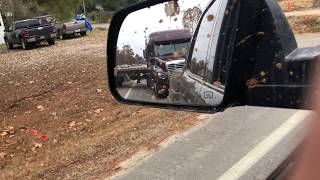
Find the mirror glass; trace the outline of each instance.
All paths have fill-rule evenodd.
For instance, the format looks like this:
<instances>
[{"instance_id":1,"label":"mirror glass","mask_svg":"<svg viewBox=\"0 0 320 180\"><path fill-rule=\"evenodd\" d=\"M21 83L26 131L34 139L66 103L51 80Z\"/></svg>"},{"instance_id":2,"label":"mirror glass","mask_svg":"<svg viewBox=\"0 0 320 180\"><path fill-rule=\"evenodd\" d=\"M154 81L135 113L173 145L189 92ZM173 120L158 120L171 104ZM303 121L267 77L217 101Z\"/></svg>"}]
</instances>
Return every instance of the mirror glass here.
<instances>
[{"instance_id":1,"label":"mirror glass","mask_svg":"<svg viewBox=\"0 0 320 180\"><path fill-rule=\"evenodd\" d=\"M224 76L221 65L215 61L216 51L222 23L228 1L219 0L209 3L209 0L193 1L195 0L179 0L177 1L171 1L136 11L128 15L124 21L120 30L117 45L117 54L115 72L115 77L119 94L125 99L129 100L169 104L203 106L216 106L221 104L224 94Z\"/></svg>"}]
</instances>

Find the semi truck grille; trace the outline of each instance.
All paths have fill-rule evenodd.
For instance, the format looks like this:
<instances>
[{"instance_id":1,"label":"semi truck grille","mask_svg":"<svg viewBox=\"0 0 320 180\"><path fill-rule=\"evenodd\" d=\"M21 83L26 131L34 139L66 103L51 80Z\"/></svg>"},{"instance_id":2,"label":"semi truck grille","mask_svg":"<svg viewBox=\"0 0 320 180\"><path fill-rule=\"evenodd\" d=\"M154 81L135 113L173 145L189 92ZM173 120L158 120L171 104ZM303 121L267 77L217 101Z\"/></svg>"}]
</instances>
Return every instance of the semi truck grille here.
<instances>
[{"instance_id":1,"label":"semi truck grille","mask_svg":"<svg viewBox=\"0 0 320 180\"><path fill-rule=\"evenodd\" d=\"M173 74L179 72L183 73L181 72L183 72L183 68L185 67L185 62L181 62L174 64L170 64L166 67L168 67L168 71L169 77L172 77Z\"/></svg>"}]
</instances>

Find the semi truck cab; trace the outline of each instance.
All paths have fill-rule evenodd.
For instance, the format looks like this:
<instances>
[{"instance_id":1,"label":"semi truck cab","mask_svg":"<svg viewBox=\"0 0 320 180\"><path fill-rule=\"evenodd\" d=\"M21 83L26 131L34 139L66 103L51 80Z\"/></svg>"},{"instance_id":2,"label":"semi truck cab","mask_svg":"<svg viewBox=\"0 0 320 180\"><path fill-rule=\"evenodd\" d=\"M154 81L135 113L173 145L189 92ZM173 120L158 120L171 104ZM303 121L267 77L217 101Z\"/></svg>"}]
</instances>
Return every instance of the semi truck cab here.
<instances>
[{"instance_id":1,"label":"semi truck cab","mask_svg":"<svg viewBox=\"0 0 320 180\"><path fill-rule=\"evenodd\" d=\"M188 53L191 41L192 35L193 35L189 30L185 29L179 29L177 30L170 30L155 32L150 34L148 39L146 43L146 48L144 52L144 56L147 61L148 68L150 73L147 79L147 85L149 89L153 90L156 96L166 98L169 92L170 76L176 72L180 72L182 73L185 66L185 59Z\"/></svg>"}]
</instances>

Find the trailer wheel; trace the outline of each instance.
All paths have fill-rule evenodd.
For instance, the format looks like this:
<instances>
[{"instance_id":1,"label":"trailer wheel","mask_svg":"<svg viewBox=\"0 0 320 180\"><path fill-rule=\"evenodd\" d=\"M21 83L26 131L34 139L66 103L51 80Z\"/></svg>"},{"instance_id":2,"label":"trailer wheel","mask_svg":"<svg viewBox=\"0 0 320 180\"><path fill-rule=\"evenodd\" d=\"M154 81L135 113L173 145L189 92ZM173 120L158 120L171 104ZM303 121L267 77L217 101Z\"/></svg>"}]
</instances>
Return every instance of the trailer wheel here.
<instances>
[{"instance_id":1,"label":"trailer wheel","mask_svg":"<svg viewBox=\"0 0 320 180\"><path fill-rule=\"evenodd\" d=\"M159 90L158 86L156 82L154 82L153 89L156 97L159 98L162 96L159 94Z\"/></svg>"}]
</instances>

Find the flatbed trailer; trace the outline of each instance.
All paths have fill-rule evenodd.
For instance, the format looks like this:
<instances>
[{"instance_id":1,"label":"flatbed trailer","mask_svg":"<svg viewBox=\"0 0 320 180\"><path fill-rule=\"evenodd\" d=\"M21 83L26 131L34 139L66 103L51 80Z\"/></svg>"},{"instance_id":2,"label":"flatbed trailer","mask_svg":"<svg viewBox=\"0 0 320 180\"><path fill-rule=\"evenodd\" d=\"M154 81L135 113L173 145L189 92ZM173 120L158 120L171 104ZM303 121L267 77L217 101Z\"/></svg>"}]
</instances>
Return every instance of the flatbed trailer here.
<instances>
[{"instance_id":1,"label":"flatbed trailer","mask_svg":"<svg viewBox=\"0 0 320 180\"><path fill-rule=\"evenodd\" d=\"M122 86L124 81L137 80L137 83L141 83L139 82L143 79L147 79L150 71L149 70L146 64L134 64L132 65L124 65L116 66L115 71L115 75L117 83L117 86L120 87Z\"/></svg>"}]
</instances>

